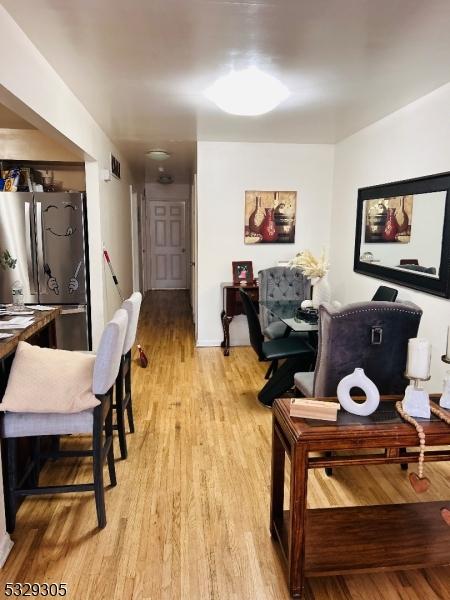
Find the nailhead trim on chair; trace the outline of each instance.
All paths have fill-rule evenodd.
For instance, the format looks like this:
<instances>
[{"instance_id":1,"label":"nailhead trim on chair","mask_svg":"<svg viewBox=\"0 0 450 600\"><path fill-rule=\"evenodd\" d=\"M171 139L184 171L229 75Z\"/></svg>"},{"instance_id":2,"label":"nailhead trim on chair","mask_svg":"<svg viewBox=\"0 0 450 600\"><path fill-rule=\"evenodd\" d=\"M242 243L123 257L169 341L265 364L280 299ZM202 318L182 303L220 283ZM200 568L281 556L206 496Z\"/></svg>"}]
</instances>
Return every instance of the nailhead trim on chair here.
<instances>
[{"instance_id":1,"label":"nailhead trim on chair","mask_svg":"<svg viewBox=\"0 0 450 600\"><path fill-rule=\"evenodd\" d=\"M413 310L413 309L409 310L401 309L392 307L392 308L387 307L385 308L379 308L361 309L340 314L336 315L331 315L329 312L330 319L337 319L345 316L367 312L378 312L382 311L393 312L399 312L413 314L419 314L420 311Z\"/></svg>"}]
</instances>

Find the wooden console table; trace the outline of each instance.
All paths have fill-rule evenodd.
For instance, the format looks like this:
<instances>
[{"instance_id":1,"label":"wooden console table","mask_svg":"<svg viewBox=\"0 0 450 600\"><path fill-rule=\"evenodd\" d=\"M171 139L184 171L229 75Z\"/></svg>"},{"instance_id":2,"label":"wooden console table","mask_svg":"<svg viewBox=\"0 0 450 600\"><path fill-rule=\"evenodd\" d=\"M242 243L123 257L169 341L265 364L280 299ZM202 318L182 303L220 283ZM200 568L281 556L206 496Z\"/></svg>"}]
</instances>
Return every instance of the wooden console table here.
<instances>
[{"instance_id":1,"label":"wooden console table","mask_svg":"<svg viewBox=\"0 0 450 600\"><path fill-rule=\"evenodd\" d=\"M395 411L394 403L400 397L388 396L383 398L378 411L369 417L358 417L341 410L337 422L315 421L289 417L290 398L276 400L273 409L272 471L270 530L273 538L279 543L287 571L288 588L292 597L301 599L305 577L412 568L419 568L450 564L450 528L441 518L440 509L445 506L450 507L450 501L423 502L376 506L343 507L320 509L307 509L308 469L338 466L394 464L417 462L419 452L406 450L418 446L417 434L412 426L402 421ZM424 458L428 461L445 461L450 459L450 450L432 449L450 444L450 427L433 416L430 421L422 421L426 438L427 450ZM290 459L290 480L291 484L289 510L283 510L285 455ZM339 455L311 457L310 452L331 452L339 449ZM358 451L378 449L378 453L365 454Z\"/></svg>"},{"instance_id":2,"label":"wooden console table","mask_svg":"<svg viewBox=\"0 0 450 600\"><path fill-rule=\"evenodd\" d=\"M228 356L230 347L229 326L234 316L244 314L244 310L238 290L242 289L247 292L252 299L254 303L258 304L259 296L259 287L255 284L248 284L245 286L241 286L237 284L229 283L222 283L221 288L223 308L221 314L221 320L224 336L221 346L224 350L224 356Z\"/></svg>"}]
</instances>

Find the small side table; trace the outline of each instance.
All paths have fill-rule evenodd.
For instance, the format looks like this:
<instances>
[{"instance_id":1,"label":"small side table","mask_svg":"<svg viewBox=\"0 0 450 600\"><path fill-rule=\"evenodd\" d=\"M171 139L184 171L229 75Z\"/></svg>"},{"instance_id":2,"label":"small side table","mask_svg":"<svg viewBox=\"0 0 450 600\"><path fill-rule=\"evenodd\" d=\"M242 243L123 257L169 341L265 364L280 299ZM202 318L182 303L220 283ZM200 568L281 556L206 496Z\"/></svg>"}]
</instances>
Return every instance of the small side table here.
<instances>
[{"instance_id":1,"label":"small side table","mask_svg":"<svg viewBox=\"0 0 450 600\"><path fill-rule=\"evenodd\" d=\"M289 592L293 598L303 598L305 578L311 577L431 567L450 564L450 527L441 519L440 509L449 505L447 500L382 505L320 508L307 508L308 470L314 468L413 463L418 461L417 434L414 428L399 417L395 410L395 404L402 396L384 396L375 414L368 417L359 417L340 410L336 422L319 421L290 417L290 398L275 399L272 412L273 425L270 533L281 551L279 556L285 565ZM422 421L427 442L426 461L450 461L450 426L432 415L431 419ZM290 462L290 480L289 511L284 508L286 457ZM432 394L431 399L436 403L440 397ZM399 469L398 478L403 477Z\"/></svg>"},{"instance_id":2,"label":"small side table","mask_svg":"<svg viewBox=\"0 0 450 600\"><path fill-rule=\"evenodd\" d=\"M259 299L259 289L257 284L247 284L246 286L242 286L232 283L222 283L221 288L223 308L220 316L224 335L224 338L220 345L224 350L224 356L228 356L230 347L229 326L234 317L241 314L244 314L244 310L239 293L240 288L241 289L245 290L250 296L254 303L258 305ZM256 307L259 311L259 306Z\"/></svg>"}]
</instances>

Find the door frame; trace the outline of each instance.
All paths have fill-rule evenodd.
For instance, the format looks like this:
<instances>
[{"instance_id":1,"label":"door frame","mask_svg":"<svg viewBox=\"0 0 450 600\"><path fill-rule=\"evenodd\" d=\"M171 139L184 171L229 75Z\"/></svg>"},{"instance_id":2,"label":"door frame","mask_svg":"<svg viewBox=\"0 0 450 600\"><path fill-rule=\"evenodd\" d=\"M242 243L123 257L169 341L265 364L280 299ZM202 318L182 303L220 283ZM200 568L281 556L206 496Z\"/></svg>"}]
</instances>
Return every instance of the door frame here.
<instances>
[{"instance_id":1,"label":"door frame","mask_svg":"<svg viewBox=\"0 0 450 600\"><path fill-rule=\"evenodd\" d=\"M198 254L197 250L198 246L198 227L197 212L198 208L197 195L197 175L194 174L191 192L190 223L191 238L190 243L190 248L191 254L189 263L190 267L190 293L192 313L195 331L195 341L197 341L198 335L198 263Z\"/></svg>"},{"instance_id":2,"label":"door frame","mask_svg":"<svg viewBox=\"0 0 450 600\"><path fill-rule=\"evenodd\" d=\"M133 292L140 291L140 279L139 275L140 271L140 259L139 236L138 202L138 195L131 184L130 186L130 199L131 221L131 233L132 267L132 280Z\"/></svg>"},{"instance_id":3,"label":"door frame","mask_svg":"<svg viewBox=\"0 0 450 600\"><path fill-rule=\"evenodd\" d=\"M191 238L190 215L190 210L189 199L183 198L158 198L155 197L146 199L145 204L145 210L146 216L144 224L145 230L145 266L144 271L147 290L160 289L168 290L181 289L190 289L190 272ZM185 252L186 288L160 288L152 287L152 264L151 255L152 229L150 203L157 203L167 204L174 203L184 205L185 235Z\"/></svg>"}]
</instances>

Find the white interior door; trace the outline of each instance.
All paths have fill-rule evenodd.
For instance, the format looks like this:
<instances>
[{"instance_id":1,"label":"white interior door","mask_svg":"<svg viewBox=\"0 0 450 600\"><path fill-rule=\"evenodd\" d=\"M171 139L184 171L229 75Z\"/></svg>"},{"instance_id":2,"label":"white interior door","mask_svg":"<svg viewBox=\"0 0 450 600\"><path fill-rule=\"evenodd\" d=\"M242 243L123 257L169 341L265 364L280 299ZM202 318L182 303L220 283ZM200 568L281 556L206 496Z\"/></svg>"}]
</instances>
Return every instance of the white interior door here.
<instances>
[{"instance_id":1,"label":"white interior door","mask_svg":"<svg viewBox=\"0 0 450 600\"><path fill-rule=\"evenodd\" d=\"M185 201L153 201L149 203L150 209L149 223L150 227L150 265L151 269L150 280L152 289L187 288L186 242L186 226Z\"/></svg>"}]
</instances>

